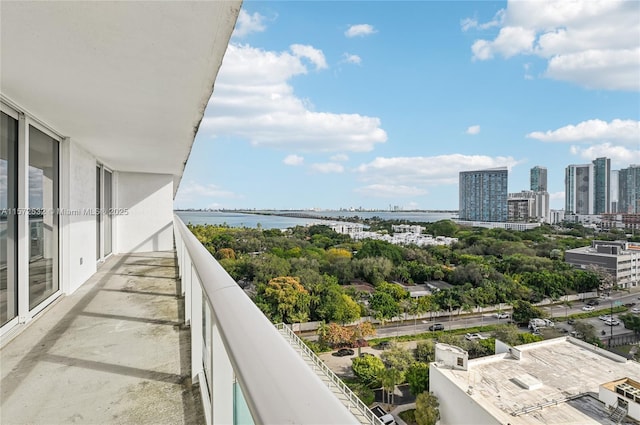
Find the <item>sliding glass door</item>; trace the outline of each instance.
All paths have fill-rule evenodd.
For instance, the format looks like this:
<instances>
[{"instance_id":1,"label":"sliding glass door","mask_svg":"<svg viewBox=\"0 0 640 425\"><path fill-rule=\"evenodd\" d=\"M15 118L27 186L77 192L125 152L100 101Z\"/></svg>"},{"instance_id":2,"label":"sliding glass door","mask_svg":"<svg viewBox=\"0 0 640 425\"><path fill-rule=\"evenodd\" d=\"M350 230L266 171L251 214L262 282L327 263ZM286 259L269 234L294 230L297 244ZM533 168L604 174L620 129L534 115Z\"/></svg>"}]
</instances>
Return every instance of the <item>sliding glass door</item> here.
<instances>
[{"instance_id":1,"label":"sliding glass door","mask_svg":"<svg viewBox=\"0 0 640 425\"><path fill-rule=\"evenodd\" d=\"M28 126L29 138L28 197L29 238L30 252L28 272L29 276L29 309L32 309L54 293L59 289L58 272L59 254L58 233L59 179L58 175L59 147L57 141L33 126Z\"/></svg>"},{"instance_id":2,"label":"sliding glass door","mask_svg":"<svg viewBox=\"0 0 640 425\"><path fill-rule=\"evenodd\" d=\"M0 327L19 315L18 314L17 261L17 217L16 213L17 203L17 158L18 136L18 120L0 111Z\"/></svg>"}]
</instances>

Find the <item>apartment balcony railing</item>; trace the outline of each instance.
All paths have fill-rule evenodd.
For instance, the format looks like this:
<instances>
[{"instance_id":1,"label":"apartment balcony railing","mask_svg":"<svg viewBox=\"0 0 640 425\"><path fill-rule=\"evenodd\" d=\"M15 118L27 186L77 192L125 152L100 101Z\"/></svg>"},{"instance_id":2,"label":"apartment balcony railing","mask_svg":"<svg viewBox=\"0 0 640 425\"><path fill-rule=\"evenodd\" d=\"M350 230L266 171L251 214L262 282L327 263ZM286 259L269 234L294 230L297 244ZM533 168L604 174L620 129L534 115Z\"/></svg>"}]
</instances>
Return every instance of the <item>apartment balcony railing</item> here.
<instances>
[{"instance_id":1,"label":"apartment balcony railing","mask_svg":"<svg viewBox=\"0 0 640 425\"><path fill-rule=\"evenodd\" d=\"M253 303L244 292L188 229L177 216L173 219L179 268L185 299L185 321L191 325L192 380L199 382L207 423L223 424L249 423L264 424L339 424L380 423L368 409L332 374L331 384L349 392L347 405L332 391L305 361L305 360Z\"/></svg>"}]
</instances>

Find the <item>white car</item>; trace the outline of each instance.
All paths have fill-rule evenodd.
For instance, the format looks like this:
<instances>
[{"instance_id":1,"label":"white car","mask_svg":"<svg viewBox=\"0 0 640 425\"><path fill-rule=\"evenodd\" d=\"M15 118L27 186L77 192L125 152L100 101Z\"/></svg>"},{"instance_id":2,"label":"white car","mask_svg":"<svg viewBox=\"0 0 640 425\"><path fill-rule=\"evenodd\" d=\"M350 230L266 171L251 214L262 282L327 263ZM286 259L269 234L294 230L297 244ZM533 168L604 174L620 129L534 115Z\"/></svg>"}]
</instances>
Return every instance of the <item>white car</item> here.
<instances>
[{"instance_id":1,"label":"white car","mask_svg":"<svg viewBox=\"0 0 640 425\"><path fill-rule=\"evenodd\" d=\"M465 339L470 340L482 340L487 338L483 336L478 333L468 333L465 335Z\"/></svg>"},{"instance_id":2,"label":"white car","mask_svg":"<svg viewBox=\"0 0 640 425\"><path fill-rule=\"evenodd\" d=\"M585 311L594 311L595 309L594 307L589 305L586 305L582 307L582 310Z\"/></svg>"},{"instance_id":3,"label":"white car","mask_svg":"<svg viewBox=\"0 0 640 425\"><path fill-rule=\"evenodd\" d=\"M509 314L507 313L497 312L499 313L495 313L494 316L495 317L498 319L507 319L509 318Z\"/></svg>"},{"instance_id":4,"label":"white car","mask_svg":"<svg viewBox=\"0 0 640 425\"><path fill-rule=\"evenodd\" d=\"M599 316L599 319L603 321L611 320L612 318L612 316L610 315L603 315Z\"/></svg>"},{"instance_id":5,"label":"white car","mask_svg":"<svg viewBox=\"0 0 640 425\"><path fill-rule=\"evenodd\" d=\"M612 318L611 319L604 321L605 325L610 326L617 326L621 323L617 320Z\"/></svg>"},{"instance_id":6,"label":"white car","mask_svg":"<svg viewBox=\"0 0 640 425\"><path fill-rule=\"evenodd\" d=\"M636 314L640 314L640 308L632 308L631 311L631 313Z\"/></svg>"}]
</instances>

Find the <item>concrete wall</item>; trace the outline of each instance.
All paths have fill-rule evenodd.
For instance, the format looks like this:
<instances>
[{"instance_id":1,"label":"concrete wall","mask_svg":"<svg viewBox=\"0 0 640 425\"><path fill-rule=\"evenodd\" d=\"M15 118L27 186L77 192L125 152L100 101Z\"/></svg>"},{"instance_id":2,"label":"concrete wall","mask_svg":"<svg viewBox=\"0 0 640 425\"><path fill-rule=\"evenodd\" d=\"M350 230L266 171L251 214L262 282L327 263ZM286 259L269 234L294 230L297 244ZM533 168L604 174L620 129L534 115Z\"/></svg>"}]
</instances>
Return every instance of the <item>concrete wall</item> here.
<instances>
[{"instance_id":1,"label":"concrete wall","mask_svg":"<svg viewBox=\"0 0 640 425\"><path fill-rule=\"evenodd\" d=\"M143 252L173 249L173 176L165 174L118 172L117 175L115 207L120 210L114 215L116 241L114 252Z\"/></svg>"},{"instance_id":2,"label":"concrete wall","mask_svg":"<svg viewBox=\"0 0 640 425\"><path fill-rule=\"evenodd\" d=\"M88 211L96 208L96 158L71 140L68 147L68 162L62 161L63 172L67 172L69 185L68 202L69 213L61 216L61 221L65 222L68 227L61 232L63 249L63 263L66 269L64 275L62 289L67 293L73 292L92 275L96 272L96 216Z\"/></svg>"},{"instance_id":3,"label":"concrete wall","mask_svg":"<svg viewBox=\"0 0 640 425\"><path fill-rule=\"evenodd\" d=\"M484 409L470 396L464 391L450 381L434 363L430 363L429 388L438 398L440 403L439 408L441 418L439 422L440 425L454 425L458 424L463 425L473 424L494 425L500 425L500 422Z\"/></svg>"}]
</instances>

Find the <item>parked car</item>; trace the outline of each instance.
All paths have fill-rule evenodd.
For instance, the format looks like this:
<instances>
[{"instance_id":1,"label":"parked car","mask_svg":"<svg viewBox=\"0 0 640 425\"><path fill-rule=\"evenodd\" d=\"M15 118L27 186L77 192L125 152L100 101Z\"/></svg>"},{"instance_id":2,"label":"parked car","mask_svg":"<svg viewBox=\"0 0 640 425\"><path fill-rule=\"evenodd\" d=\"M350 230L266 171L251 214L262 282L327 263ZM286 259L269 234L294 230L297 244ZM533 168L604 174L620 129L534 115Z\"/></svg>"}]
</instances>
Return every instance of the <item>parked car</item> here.
<instances>
[{"instance_id":1,"label":"parked car","mask_svg":"<svg viewBox=\"0 0 640 425\"><path fill-rule=\"evenodd\" d=\"M583 339L584 337L585 336L581 333L576 331L573 331L569 334L572 336L579 339Z\"/></svg>"},{"instance_id":2,"label":"parked car","mask_svg":"<svg viewBox=\"0 0 640 425\"><path fill-rule=\"evenodd\" d=\"M575 323L575 319L568 319L567 323L570 325L573 325Z\"/></svg>"},{"instance_id":3,"label":"parked car","mask_svg":"<svg viewBox=\"0 0 640 425\"><path fill-rule=\"evenodd\" d=\"M636 314L640 314L640 308L632 308L631 311L631 313Z\"/></svg>"},{"instance_id":4,"label":"parked car","mask_svg":"<svg viewBox=\"0 0 640 425\"><path fill-rule=\"evenodd\" d=\"M373 347L380 350L384 350L387 349L391 347L392 343L391 341L383 341L379 343Z\"/></svg>"},{"instance_id":5,"label":"parked car","mask_svg":"<svg viewBox=\"0 0 640 425\"><path fill-rule=\"evenodd\" d=\"M333 356L341 357L346 356L354 355L354 350L352 349L347 348L343 348L341 349L340 349L336 352L332 353Z\"/></svg>"},{"instance_id":6,"label":"parked car","mask_svg":"<svg viewBox=\"0 0 640 425\"><path fill-rule=\"evenodd\" d=\"M473 340L481 340L486 339L485 337L478 333L468 333L465 335L465 339L472 341Z\"/></svg>"},{"instance_id":7,"label":"parked car","mask_svg":"<svg viewBox=\"0 0 640 425\"><path fill-rule=\"evenodd\" d=\"M612 319L612 316L610 315L600 315L599 318L600 320L605 321Z\"/></svg>"},{"instance_id":8,"label":"parked car","mask_svg":"<svg viewBox=\"0 0 640 425\"><path fill-rule=\"evenodd\" d=\"M596 299L591 299L587 301L586 304L590 306L594 306L599 305L599 301Z\"/></svg>"},{"instance_id":9,"label":"parked car","mask_svg":"<svg viewBox=\"0 0 640 425\"><path fill-rule=\"evenodd\" d=\"M508 319L510 317L508 313L498 312L499 313L495 313L494 316L495 317L498 319Z\"/></svg>"},{"instance_id":10,"label":"parked car","mask_svg":"<svg viewBox=\"0 0 640 425\"><path fill-rule=\"evenodd\" d=\"M616 319L612 318L607 320L603 323L608 326L617 326L621 323Z\"/></svg>"},{"instance_id":11,"label":"parked car","mask_svg":"<svg viewBox=\"0 0 640 425\"><path fill-rule=\"evenodd\" d=\"M430 325L428 329L431 331L433 331L444 330L445 328L443 324L437 323L436 324Z\"/></svg>"},{"instance_id":12,"label":"parked car","mask_svg":"<svg viewBox=\"0 0 640 425\"><path fill-rule=\"evenodd\" d=\"M585 311L593 311L596 309L591 305L586 305L582 307L582 310Z\"/></svg>"}]
</instances>

